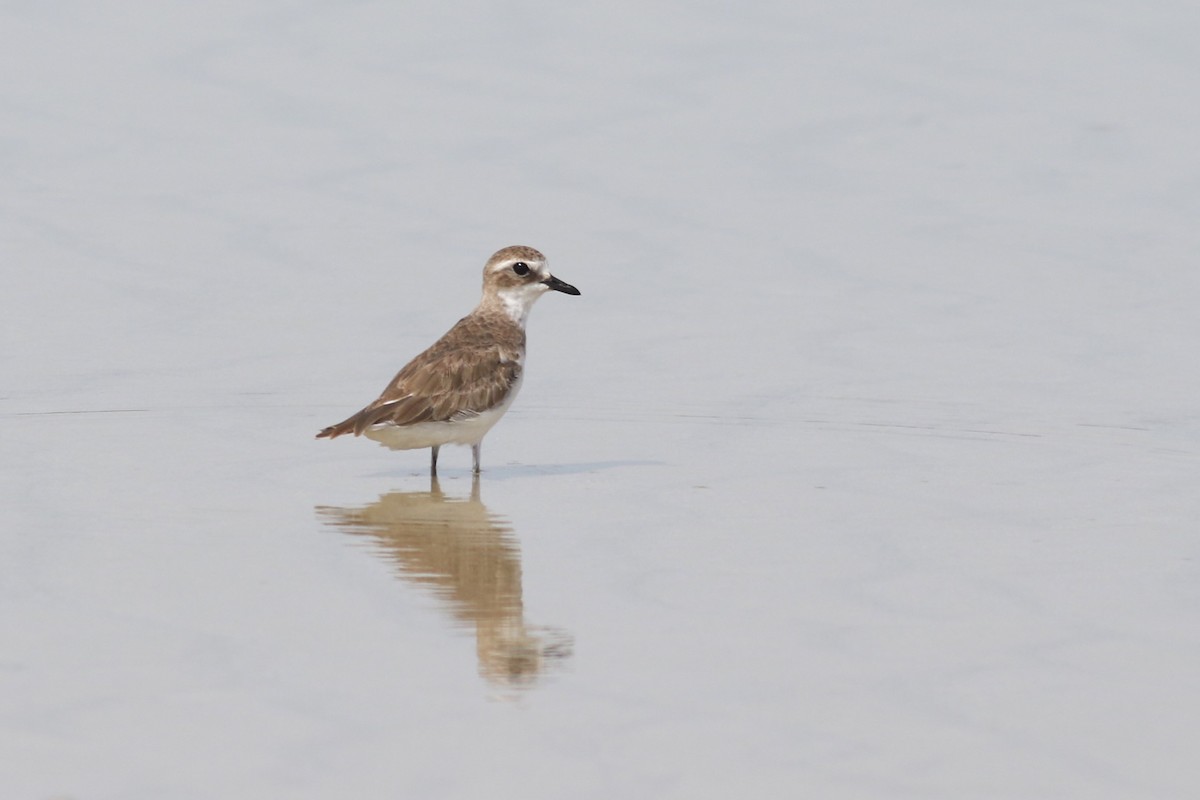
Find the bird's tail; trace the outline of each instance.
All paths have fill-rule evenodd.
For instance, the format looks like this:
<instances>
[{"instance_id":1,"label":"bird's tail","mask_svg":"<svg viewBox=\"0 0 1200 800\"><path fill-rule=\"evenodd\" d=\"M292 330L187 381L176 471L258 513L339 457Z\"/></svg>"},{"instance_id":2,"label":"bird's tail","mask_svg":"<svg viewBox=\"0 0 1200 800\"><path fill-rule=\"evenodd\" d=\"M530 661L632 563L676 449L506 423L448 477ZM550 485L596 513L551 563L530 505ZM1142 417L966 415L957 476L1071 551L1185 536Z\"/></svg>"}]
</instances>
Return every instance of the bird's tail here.
<instances>
[{"instance_id":1,"label":"bird's tail","mask_svg":"<svg viewBox=\"0 0 1200 800\"><path fill-rule=\"evenodd\" d=\"M350 418L334 425L326 427L316 434L316 438L334 438L349 433L356 433L355 428L355 417Z\"/></svg>"}]
</instances>

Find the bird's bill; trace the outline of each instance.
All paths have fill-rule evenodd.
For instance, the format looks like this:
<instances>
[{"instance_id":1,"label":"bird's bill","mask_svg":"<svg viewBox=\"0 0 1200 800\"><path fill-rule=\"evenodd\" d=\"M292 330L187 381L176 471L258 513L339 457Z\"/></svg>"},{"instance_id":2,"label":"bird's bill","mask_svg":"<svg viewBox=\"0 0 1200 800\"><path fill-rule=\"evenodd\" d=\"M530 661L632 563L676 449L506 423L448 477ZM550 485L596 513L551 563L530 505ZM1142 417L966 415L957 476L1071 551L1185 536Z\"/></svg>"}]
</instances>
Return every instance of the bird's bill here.
<instances>
[{"instance_id":1,"label":"bird's bill","mask_svg":"<svg viewBox=\"0 0 1200 800\"><path fill-rule=\"evenodd\" d=\"M570 295L581 295L580 291L573 286L551 275L541 282L551 289L557 291Z\"/></svg>"}]
</instances>

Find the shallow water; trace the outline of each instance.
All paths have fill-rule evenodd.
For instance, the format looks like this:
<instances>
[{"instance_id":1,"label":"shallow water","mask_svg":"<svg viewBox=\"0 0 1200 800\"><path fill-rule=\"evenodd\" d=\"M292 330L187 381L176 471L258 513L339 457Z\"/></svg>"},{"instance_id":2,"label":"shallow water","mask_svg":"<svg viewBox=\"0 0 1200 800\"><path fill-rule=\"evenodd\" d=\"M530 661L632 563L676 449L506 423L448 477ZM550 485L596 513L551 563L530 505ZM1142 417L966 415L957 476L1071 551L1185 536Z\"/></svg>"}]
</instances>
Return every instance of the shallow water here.
<instances>
[{"instance_id":1,"label":"shallow water","mask_svg":"<svg viewBox=\"0 0 1200 800\"><path fill-rule=\"evenodd\" d=\"M392 491L361 507L316 507L318 518L331 527L367 541L370 550L394 566L397 576L406 582L431 589L450 612L457 627L475 635L480 674L500 688L529 688L571 653L571 635L531 625L524 619L520 546L507 520L490 512L481 500L479 478L474 476L469 497L447 496L435 477L428 491Z\"/></svg>"},{"instance_id":2,"label":"shallow water","mask_svg":"<svg viewBox=\"0 0 1200 800\"><path fill-rule=\"evenodd\" d=\"M0 391L0 796L17 798L636 797L1194 797L1197 787L1200 465L1196 228L1200 159L1187 134L1199 126L1193 11L1077 3L1010 14L929 4L863 8L469 5L423 9L281 2L251 9L25 5L0 11L0 113L3 381ZM403 363L473 307L483 262L498 246L535 245L582 295L544 297L530 317L527 381L514 407L484 441L482 478L472 480L468 448L445 448L433 484L426 451L392 452L364 440L314 441L315 431L366 404Z\"/></svg>"}]
</instances>

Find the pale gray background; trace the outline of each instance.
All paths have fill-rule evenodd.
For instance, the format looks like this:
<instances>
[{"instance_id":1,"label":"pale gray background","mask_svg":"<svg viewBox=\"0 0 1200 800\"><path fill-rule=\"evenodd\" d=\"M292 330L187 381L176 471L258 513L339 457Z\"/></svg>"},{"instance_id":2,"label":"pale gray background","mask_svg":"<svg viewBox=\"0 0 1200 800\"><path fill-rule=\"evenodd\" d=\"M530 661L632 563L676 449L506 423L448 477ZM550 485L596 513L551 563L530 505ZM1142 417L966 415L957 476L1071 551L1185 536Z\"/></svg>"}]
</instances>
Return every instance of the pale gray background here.
<instances>
[{"instance_id":1,"label":"pale gray background","mask_svg":"<svg viewBox=\"0 0 1200 800\"><path fill-rule=\"evenodd\" d=\"M1200 537L1200 268L1200 10L1187 2L520 3L277 2L0 4L0 790L4 798L769 798L1194 798L1200 790ZM427 492L426 453L391 453L363 441L313 442L312 433L370 401L395 370L475 304L483 259L513 242L538 246L582 297L547 296L531 316L528 380L515 408L485 442L481 501L520 567L524 621L575 645L526 687L503 686L481 674L475 634L445 597L323 518L317 507L361 508L388 492ZM445 451L443 489L461 505L470 492L467 450Z\"/></svg>"}]
</instances>

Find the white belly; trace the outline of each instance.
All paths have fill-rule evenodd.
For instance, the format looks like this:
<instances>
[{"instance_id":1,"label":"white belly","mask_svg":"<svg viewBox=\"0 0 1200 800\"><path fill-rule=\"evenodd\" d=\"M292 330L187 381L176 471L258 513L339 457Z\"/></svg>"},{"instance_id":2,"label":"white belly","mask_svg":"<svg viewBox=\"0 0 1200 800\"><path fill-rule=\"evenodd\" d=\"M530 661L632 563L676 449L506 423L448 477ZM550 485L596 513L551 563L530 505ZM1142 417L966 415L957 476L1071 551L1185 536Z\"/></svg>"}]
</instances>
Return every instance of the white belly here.
<instances>
[{"instance_id":1,"label":"white belly","mask_svg":"<svg viewBox=\"0 0 1200 800\"><path fill-rule=\"evenodd\" d=\"M442 422L423 422L410 425L396 425L388 423L377 424L366 429L363 435L393 450L419 449L448 444L478 445L491 428L495 425L508 409L518 392L520 385L519 381L501 404L476 415L457 420Z\"/></svg>"}]
</instances>

